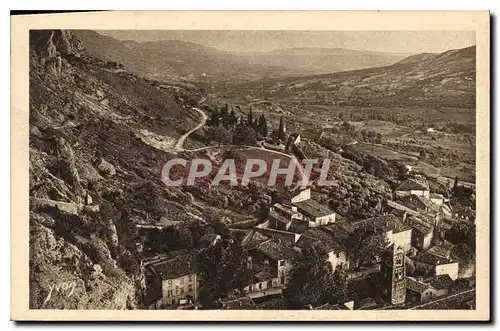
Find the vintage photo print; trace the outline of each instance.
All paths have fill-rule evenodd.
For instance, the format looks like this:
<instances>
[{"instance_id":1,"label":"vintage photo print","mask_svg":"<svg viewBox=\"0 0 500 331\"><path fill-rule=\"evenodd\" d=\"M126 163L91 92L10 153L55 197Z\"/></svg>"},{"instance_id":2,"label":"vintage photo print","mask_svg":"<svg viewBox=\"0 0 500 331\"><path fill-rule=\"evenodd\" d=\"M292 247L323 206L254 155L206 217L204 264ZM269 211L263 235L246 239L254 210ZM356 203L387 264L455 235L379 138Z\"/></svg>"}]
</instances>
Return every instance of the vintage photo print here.
<instances>
[{"instance_id":1,"label":"vintage photo print","mask_svg":"<svg viewBox=\"0 0 500 331\"><path fill-rule=\"evenodd\" d=\"M12 320L199 320L383 321L486 320L490 319L489 146L489 12L460 12L129 12L12 15L12 260Z\"/></svg>"}]
</instances>

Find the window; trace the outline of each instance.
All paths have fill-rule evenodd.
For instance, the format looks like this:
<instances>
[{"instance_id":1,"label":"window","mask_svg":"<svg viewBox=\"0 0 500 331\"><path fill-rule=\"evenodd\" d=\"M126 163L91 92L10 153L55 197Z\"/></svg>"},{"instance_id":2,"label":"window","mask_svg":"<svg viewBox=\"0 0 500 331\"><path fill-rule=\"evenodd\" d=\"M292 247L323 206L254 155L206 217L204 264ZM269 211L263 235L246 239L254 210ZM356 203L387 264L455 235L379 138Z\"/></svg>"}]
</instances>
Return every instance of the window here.
<instances>
[{"instance_id":1,"label":"window","mask_svg":"<svg viewBox=\"0 0 500 331\"><path fill-rule=\"evenodd\" d=\"M177 285L175 288L175 294L178 295L179 293L179 288Z\"/></svg>"},{"instance_id":2,"label":"window","mask_svg":"<svg viewBox=\"0 0 500 331\"><path fill-rule=\"evenodd\" d=\"M263 284L259 283L259 290L262 289L262 285Z\"/></svg>"},{"instance_id":3,"label":"window","mask_svg":"<svg viewBox=\"0 0 500 331\"><path fill-rule=\"evenodd\" d=\"M403 259L401 255L397 255L399 256L396 256L395 261L395 263L397 266L402 265L403 261Z\"/></svg>"},{"instance_id":4,"label":"window","mask_svg":"<svg viewBox=\"0 0 500 331\"><path fill-rule=\"evenodd\" d=\"M180 280L180 284L184 284L184 277L181 277Z\"/></svg>"},{"instance_id":5,"label":"window","mask_svg":"<svg viewBox=\"0 0 500 331\"><path fill-rule=\"evenodd\" d=\"M183 294L184 292L184 287L180 287L180 293Z\"/></svg>"},{"instance_id":6,"label":"window","mask_svg":"<svg viewBox=\"0 0 500 331\"><path fill-rule=\"evenodd\" d=\"M192 275L189 275L188 278L189 282L192 282Z\"/></svg>"},{"instance_id":7,"label":"window","mask_svg":"<svg viewBox=\"0 0 500 331\"><path fill-rule=\"evenodd\" d=\"M169 287L172 286L172 280L168 280L168 285Z\"/></svg>"},{"instance_id":8,"label":"window","mask_svg":"<svg viewBox=\"0 0 500 331\"><path fill-rule=\"evenodd\" d=\"M191 292L193 290L192 285L193 284L189 284L188 287L188 291Z\"/></svg>"}]
</instances>

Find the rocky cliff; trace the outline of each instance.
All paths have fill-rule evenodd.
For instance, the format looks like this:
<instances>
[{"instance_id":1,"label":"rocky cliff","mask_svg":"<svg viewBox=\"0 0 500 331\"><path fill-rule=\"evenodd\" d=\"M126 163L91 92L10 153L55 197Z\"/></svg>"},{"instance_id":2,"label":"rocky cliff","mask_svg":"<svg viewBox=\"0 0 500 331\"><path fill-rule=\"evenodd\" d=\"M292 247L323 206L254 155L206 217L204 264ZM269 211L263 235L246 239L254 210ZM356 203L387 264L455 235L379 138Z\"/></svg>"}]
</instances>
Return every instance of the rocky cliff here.
<instances>
[{"instance_id":1,"label":"rocky cliff","mask_svg":"<svg viewBox=\"0 0 500 331\"><path fill-rule=\"evenodd\" d=\"M164 197L175 198L175 192L167 192L161 185L158 174L162 165L170 156L168 150L155 149L142 139L141 132L147 131L174 142L179 136L197 123L197 113L190 112L184 94L192 91L165 91L149 81L117 68L115 64L99 60L85 53L82 43L68 31L52 30L36 30L30 32L30 271L30 309L132 309L141 307L142 277L136 248L137 235L131 220L133 212L152 218L165 214ZM154 190L161 196L155 196L157 204L137 198L137 191L146 192Z\"/></svg>"}]
</instances>

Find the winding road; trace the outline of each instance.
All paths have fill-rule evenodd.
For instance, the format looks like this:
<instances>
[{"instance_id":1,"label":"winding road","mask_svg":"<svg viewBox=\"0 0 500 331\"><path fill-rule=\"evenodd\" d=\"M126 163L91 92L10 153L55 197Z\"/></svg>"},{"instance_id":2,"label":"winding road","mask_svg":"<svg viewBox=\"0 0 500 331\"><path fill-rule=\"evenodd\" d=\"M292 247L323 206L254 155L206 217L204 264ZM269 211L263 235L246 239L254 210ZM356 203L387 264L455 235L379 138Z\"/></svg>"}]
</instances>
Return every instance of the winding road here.
<instances>
[{"instance_id":1,"label":"winding road","mask_svg":"<svg viewBox=\"0 0 500 331\"><path fill-rule=\"evenodd\" d=\"M204 126L208 117L207 116L202 110L193 107L191 109L198 112L202 117L199 124L197 125L192 129L180 137L174 147L174 150L179 151L184 150L183 147L184 144L186 139L187 139L190 134Z\"/></svg>"}]
</instances>

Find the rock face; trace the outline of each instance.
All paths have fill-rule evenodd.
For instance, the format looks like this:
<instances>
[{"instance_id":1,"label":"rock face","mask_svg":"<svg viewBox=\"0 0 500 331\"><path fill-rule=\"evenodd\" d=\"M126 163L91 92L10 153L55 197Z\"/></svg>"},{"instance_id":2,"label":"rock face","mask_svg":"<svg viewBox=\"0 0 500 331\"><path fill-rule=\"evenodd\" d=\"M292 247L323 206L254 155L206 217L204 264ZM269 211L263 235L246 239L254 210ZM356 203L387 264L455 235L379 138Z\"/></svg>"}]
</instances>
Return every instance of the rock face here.
<instances>
[{"instance_id":1,"label":"rock face","mask_svg":"<svg viewBox=\"0 0 500 331\"><path fill-rule=\"evenodd\" d=\"M141 273L138 252L143 248L135 245L139 240L128 223L130 211L159 218L171 210L186 218L191 217L164 203L170 199L178 203L181 195L162 194L162 184L153 182L156 175L153 163L170 156L165 152L150 146L135 138L135 132L146 130L157 135L169 133L168 138L174 140L198 123L190 117L190 112L175 101L175 95L159 90L146 80L133 76L122 69L119 73L109 69L109 64L86 53L72 32L53 30L31 30L30 35L30 100L29 183L30 207L30 307L34 309L131 309L142 304L135 295L137 283ZM101 100L110 100L106 107ZM159 121L144 121L145 117Z\"/></svg>"},{"instance_id":2,"label":"rock face","mask_svg":"<svg viewBox=\"0 0 500 331\"><path fill-rule=\"evenodd\" d=\"M32 30L30 33L30 44L39 56L40 64L43 65L48 73L54 76L59 76L62 72L64 63L63 62L65 57L71 56L80 57L83 47L81 41L73 36L69 30Z\"/></svg>"},{"instance_id":3,"label":"rock face","mask_svg":"<svg viewBox=\"0 0 500 331\"><path fill-rule=\"evenodd\" d=\"M112 260L108 254L100 254L92 259L87 253L93 253L92 243L82 238L76 240L76 245L70 243L55 230L48 227L61 221L55 220L48 221L46 216L44 220L32 213L30 228L30 309L125 309L132 308L135 301L135 289L133 280L119 272L113 272L113 267L105 269L99 263L112 264Z\"/></svg>"},{"instance_id":4,"label":"rock face","mask_svg":"<svg viewBox=\"0 0 500 331\"><path fill-rule=\"evenodd\" d=\"M115 167L110 163L101 158L97 166L98 171L104 176L109 177L114 176L116 173Z\"/></svg>"}]
</instances>

